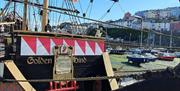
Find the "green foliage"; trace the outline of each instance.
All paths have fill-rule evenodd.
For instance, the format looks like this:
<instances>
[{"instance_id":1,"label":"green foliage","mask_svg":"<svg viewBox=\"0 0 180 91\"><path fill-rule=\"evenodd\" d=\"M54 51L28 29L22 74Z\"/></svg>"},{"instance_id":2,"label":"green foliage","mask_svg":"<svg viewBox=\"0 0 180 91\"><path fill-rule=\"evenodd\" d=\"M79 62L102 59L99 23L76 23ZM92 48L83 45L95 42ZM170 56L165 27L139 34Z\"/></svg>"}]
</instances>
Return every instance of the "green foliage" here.
<instances>
[{"instance_id":1,"label":"green foliage","mask_svg":"<svg viewBox=\"0 0 180 91\"><path fill-rule=\"evenodd\" d=\"M109 28L108 27L107 32L110 37L117 39L115 38L120 38L126 40L132 39L130 40L132 41L138 41L140 37L141 33L141 31L139 30L127 29L113 28ZM146 32L143 32L143 39L146 39L148 35Z\"/></svg>"}]
</instances>

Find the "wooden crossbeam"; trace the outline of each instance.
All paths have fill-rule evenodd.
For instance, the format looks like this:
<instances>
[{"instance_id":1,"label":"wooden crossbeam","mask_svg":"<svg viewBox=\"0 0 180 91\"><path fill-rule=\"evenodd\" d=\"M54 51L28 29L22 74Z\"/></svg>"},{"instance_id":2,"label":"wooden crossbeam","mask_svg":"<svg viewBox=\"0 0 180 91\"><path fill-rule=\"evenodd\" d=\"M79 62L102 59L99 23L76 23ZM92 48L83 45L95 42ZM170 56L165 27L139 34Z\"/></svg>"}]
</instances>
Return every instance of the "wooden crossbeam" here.
<instances>
[{"instance_id":1,"label":"wooden crossbeam","mask_svg":"<svg viewBox=\"0 0 180 91\"><path fill-rule=\"evenodd\" d=\"M15 24L15 22L0 22L0 25L8 25Z\"/></svg>"},{"instance_id":2,"label":"wooden crossbeam","mask_svg":"<svg viewBox=\"0 0 180 91\"><path fill-rule=\"evenodd\" d=\"M104 54L103 52L103 58L106 72L107 76L114 76L114 74L111 63L109 55L106 51ZM112 91L119 89L119 87L117 83L116 79L109 79L110 86Z\"/></svg>"},{"instance_id":3,"label":"wooden crossbeam","mask_svg":"<svg viewBox=\"0 0 180 91\"><path fill-rule=\"evenodd\" d=\"M26 79L20 71L13 61L14 60L6 60L4 63L9 70L16 80L26 80ZM25 91L36 91L29 82L18 82Z\"/></svg>"}]
</instances>

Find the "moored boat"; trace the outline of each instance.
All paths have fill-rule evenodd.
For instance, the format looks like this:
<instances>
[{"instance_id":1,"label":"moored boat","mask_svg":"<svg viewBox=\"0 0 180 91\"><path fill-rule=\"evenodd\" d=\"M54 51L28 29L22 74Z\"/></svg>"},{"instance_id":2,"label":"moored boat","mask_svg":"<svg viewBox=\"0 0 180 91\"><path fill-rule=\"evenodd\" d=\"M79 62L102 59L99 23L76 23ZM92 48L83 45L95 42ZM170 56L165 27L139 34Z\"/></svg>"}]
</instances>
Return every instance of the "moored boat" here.
<instances>
[{"instance_id":1,"label":"moored boat","mask_svg":"<svg viewBox=\"0 0 180 91\"><path fill-rule=\"evenodd\" d=\"M130 62L138 64L143 63L145 63L147 61L145 57L143 55L137 54L132 54L127 56L128 59L128 63L129 62L132 63Z\"/></svg>"},{"instance_id":2,"label":"moored boat","mask_svg":"<svg viewBox=\"0 0 180 91\"><path fill-rule=\"evenodd\" d=\"M172 61L174 60L175 56L173 53L159 53L158 58L159 59L161 60Z\"/></svg>"},{"instance_id":3,"label":"moored boat","mask_svg":"<svg viewBox=\"0 0 180 91\"><path fill-rule=\"evenodd\" d=\"M149 53L144 53L146 54L132 54L127 56L128 60L128 62L136 63L137 64L149 62L154 61L158 58L153 55Z\"/></svg>"}]
</instances>

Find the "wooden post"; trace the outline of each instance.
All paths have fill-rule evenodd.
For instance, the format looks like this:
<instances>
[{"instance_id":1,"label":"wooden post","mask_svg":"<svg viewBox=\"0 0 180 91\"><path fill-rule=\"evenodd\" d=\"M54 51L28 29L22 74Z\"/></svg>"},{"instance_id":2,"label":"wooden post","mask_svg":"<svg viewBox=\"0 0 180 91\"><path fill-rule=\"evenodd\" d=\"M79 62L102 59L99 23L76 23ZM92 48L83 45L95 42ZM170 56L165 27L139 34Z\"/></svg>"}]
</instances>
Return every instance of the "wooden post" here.
<instances>
[{"instance_id":1,"label":"wooden post","mask_svg":"<svg viewBox=\"0 0 180 91\"><path fill-rule=\"evenodd\" d=\"M0 25L8 25L15 24L15 22L0 22Z\"/></svg>"},{"instance_id":2,"label":"wooden post","mask_svg":"<svg viewBox=\"0 0 180 91\"><path fill-rule=\"evenodd\" d=\"M111 63L109 55L106 51L104 54L103 52L103 59L104 63L107 76L114 76L114 74ZM117 83L116 79L109 79L110 86L112 91L119 89L118 83Z\"/></svg>"},{"instance_id":3,"label":"wooden post","mask_svg":"<svg viewBox=\"0 0 180 91\"><path fill-rule=\"evenodd\" d=\"M24 9L23 20L23 24L22 29L23 31L27 31L27 4L28 0L24 0Z\"/></svg>"},{"instance_id":4,"label":"wooden post","mask_svg":"<svg viewBox=\"0 0 180 91\"><path fill-rule=\"evenodd\" d=\"M42 32L46 31L45 30L45 26L47 25L48 19L48 9L47 11L48 7L48 0L44 0L43 9L42 23Z\"/></svg>"},{"instance_id":5,"label":"wooden post","mask_svg":"<svg viewBox=\"0 0 180 91\"><path fill-rule=\"evenodd\" d=\"M13 61L14 60L6 60L4 63L13 76L16 80L26 80L26 79L16 65ZM29 82L18 82L25 91L36 91L33 87Z\"/></svg>"},{"instance_id":6,"label":"wooden post","mask_svg":"<svg viewBox=\"0 0 180 91\"><path fill-rule=\"evenodd\" d=\"M14 22L16 19L16 2L14 2L14 9L13 13L14 17Z\"/></svg>"}]
</instances>

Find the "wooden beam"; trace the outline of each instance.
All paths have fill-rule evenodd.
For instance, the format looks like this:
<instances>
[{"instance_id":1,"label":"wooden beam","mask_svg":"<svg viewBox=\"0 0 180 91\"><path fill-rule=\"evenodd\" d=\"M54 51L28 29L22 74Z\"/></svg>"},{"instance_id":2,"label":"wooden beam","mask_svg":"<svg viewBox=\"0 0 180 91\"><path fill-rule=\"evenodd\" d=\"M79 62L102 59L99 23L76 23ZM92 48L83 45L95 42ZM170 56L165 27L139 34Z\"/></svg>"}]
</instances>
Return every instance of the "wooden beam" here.
<instances>
[{"instance_id":1,"label":"wooden beam","mask_svg":"<svg viewBox=\"0 0 180 91\"><path fill-rule=\"evenodd\" d=\"M15 22L0 22L0 25L8 25L15 24Z\"/></svg>"},{"instance_id":2,"label":"wooden beam","mask_svg":"<svg viewBox=\"0 0 180 91\"><path fill-rule=\"evenodd\" d=\"M103 58L106 72L107 76L114 76L114 74L111 63L109 55L106 51L104 54L103 52ZM109 79L110 86L112 91L119 89L119 87L117 83L116 79Z\"/></svg>"},{"instance_id":3,"label":"wooden beam","mask_svg":"<svg viewBox=\"0 0 180 91\"><path fill-rule=\"evenodd\" d=\"M23 24L22 29L23 31L27 31L27 12L28 10L27 9L28 5L27 4L28 0L24 0L24 9L23 20Z\"/></svg>"},{"instance_id":4,"label":"wooden beam","mask_svg":"<svg viewBox=\"0 0 180 91\"><path fill-rule=\"evenodd\" d=\"M15 34L19 34L16 36L37 36L41 37L39 36L44 37L59 37L74 38L83 38L87 40L101 41L104 42L104 38L97 38L93 36L80 35L68 34L59 33L51 32L37 32L27 31L15 30L13 31Z\"/></svg>"},{"instance_id":5,"label":"wooden beam","mask_svg":"<svg viewBox=\"0 0 180 91\"><path fill-rule=\"evenodd\" d=\"M47 11L48 7L48 0L44 0L43 9L42 23L42 32L46 31L45 30L45 26L47 25L48 21L48 9Z\"/></svg>"},{"instance_id":6,"label":"wooden beam","mask_svg":"<svg viewBox=\"0 0 180 91\"><path fill-rule=\"evenodd\" d=\"M13 76L16 80L26 80L26 79L20 71L13 61L14 60L6 60L4 63ZM29 82L18 82L25 91L36 91Z\"/></svg>"},{"instance_id":7,"label":"wooden beam","mask_svg":"<svg viewBox=\"0 0 180 91\"><path fill-rule=\"evenodd\" d=\"M15 22L16 20L16 2L14 2L14 9L13 13L14 17L13 16Z\"/></svg>"}]
</instances>

